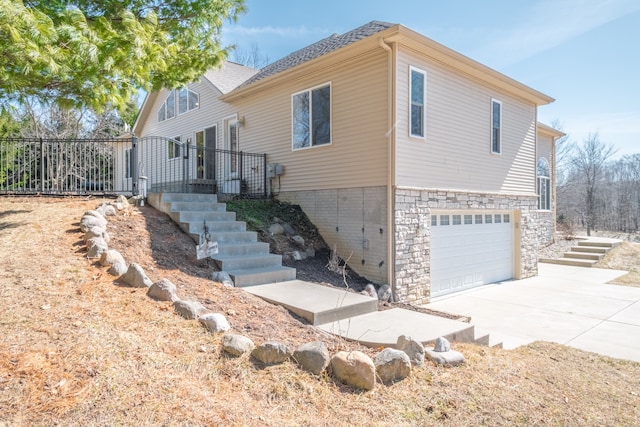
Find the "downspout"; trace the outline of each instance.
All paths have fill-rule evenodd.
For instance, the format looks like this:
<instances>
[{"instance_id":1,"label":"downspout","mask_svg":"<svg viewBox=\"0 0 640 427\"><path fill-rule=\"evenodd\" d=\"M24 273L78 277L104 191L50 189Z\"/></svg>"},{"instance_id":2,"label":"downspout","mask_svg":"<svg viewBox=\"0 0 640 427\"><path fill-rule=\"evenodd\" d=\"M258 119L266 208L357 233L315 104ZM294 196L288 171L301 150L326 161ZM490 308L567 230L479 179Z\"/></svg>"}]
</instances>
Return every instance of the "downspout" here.
<instances>
[{"instance_id":1,"label":"downspout","mask_svg":"<svg viewBox=\"0 0 640 427\"><path fill-rule=\"evenodd\" d=\"M396 135L395 86L395 45L391 46L385 42L383 38L379 38L379 44L388 54L388 86L387 90L388 96L388 119L387 129L388 149L387 158L388 162L387 191L387 228L388 232L387 243L387 280L392 290L392 298L396 299L395 264L395 203L394 192L396 180L395 179Z\"/></svg>"}]
</instances>

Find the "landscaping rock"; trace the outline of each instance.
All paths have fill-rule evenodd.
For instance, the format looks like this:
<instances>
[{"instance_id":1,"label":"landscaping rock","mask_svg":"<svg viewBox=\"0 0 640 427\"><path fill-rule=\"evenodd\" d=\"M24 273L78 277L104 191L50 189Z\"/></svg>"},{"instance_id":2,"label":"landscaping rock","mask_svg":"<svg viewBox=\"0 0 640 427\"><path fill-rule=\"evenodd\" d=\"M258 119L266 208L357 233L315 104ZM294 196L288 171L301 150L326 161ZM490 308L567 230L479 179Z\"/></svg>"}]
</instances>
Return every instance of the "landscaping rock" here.
<instances>
[{"instance_id":1,"label":"landscaping rock","mask_svg":"<svg viewBox=\"0 0 640 427\"><path fill-rule=\"evenodd\" d=\"M128 270L128 268L125 261L123 260L118 260L109 268L108 273L113 276L119 277L125 275Z\"/></svg>"},{"instance_id":2,"label":"landscaping rock","mask_svg":"<svg viewBox=\"0 0 640 427\"><path fill-rule=\"evenodd\" d=\"M451 350L451 347L449 342L446 338L442 337L438 337L435 342L435 345L433 351L438 352L447 352Z\"/></svg>"},{"instance_id":3,"label":"landscaping rock","mask_svg":"<svg viewBox=\"0 0 640 427\"><path fill-rule=\"evenodd\" d=\"M165 278L152 284L149 288L147 295L155 300L176 302L179 298L177 296L177 290L176 286L172 282Z\"/></svg>"},{"instance_id":4,"label":"landscaping rock","mask_svg":"<svg viewBox=\"0 0 640 427\"><path fill-rule=\"evenodd\" d=\"M320 375L326 368L329 364L330 360L330 356L326 345L320 341L314 341L316 342L307 343L300 346L294 351L293 356L294 360L306 371L310 372L316 375Z\"/></svg>"},{"instance_id":5,"label":"landscaping rock","mask_svg":"<svg viewBox=\"0 0 640 427\"><path fill-rule=\"evenodd\" d=\"M251 354L254 358L263 363L268 365L279 364L283 363L290 358L291 354L288 348L285 344L277 342L266 342L254 349Z\"/></svg>"},{"instance_id":6,"label":"landscaping rock","mask_svg":"<svg viewBox=\"0 0 640 427\"><path fill-rule=\"evenodd\" d=\"M222 347L223 345L223 351L233 356L238 357L246 353L251 352L255 348L255 344L248 338L241 335L229 334L225 334L223 338Z\"/></svg>"},{"instance_id":7,"label":"landscaping rock","mask_svg":"<svg viewBox=\"0 0 640 427\"><path fill-rule=\"evenodd\" d=\"M224 271L217 271L219 272L214 272L212 276L212 280L215 282L222 283L224 286L229 287L233 287L235 286L233 281L228 273Z\"/></svg>"},{"instance_id":8,"label":"landscaping rock","mask_svg":"<svg viewBox=\"0 0 640 427\"><path fill-rule=\"evenodd\" d=\"M291 258L297 261L303 260L307 258L307 254L304 252L297 251L293 251L292 253L291 251Z\"/></svg>"},{"instance_id":9,"label":"landscaping rock","mask_svg":"<svg viewBox=\"0 0 640 427\"><path fill-rule=\"evenodd\" d=\"M385 284L380 287L377 292L377 297L380 301L385 302L389 302L391 299L392 294L390 285Z\"/></svg>"},{"instance_id":10,"label":"landscaping rock","mask_svg":"<svg viewBox=\"0 0 640 427\"><path fill-rule=\"evenodd\" d=\"M409 376L411 372L411 362L408 356L404 351L391 348L386 348L376 355L374 361L376 368L376 372L382 383L387 384L398 382Z\"/></svg>"},{"instance_id":11,"label":"landscaping rock","mask_svg":"<svg viewBox=\"0 0 640 427\"><path fill-rule=\"evenodd\" d=\"M116 200L116 203L122 205L124 209L125 208L129 207L129 202L127 198L123 195L119 195Z\"/></svg>"},{"instance_id":12,"label":"landscaping rock","mask_svg":"<svg viewBox=\"0 0 640 427\"><path fill-rule=\"evenodd\" d=\"M128 268L122 279L125 284L132 287L139 288L150 287L153 283L145 273L141 266L135 263L131 263Z\"/></svg>"},{"instance_id":13,"label":"landscaping rock","mask_svg":"<svg viewBox=\"0 0 640 427\"><path fill-rule=\"evenodd\" d=\"M92 259L101 258L102 254L108 251L108 246L106 241L101 237L91 237L87 242L87 246L88 250L87 254L87 258Z\"/></svg>"},{"instance_id":14,"label":"landscaping rock","mask_svg":"<svg viewBox=\"0 0 640 427\"><path fill-rule=\"evenodd\" d=\"M373 298L378 298L378 295L374 285L372 284L367 284L364 289L363 292L364 295L367 295Z\"/></svg>"},{"instance_id":15,"label":"landscaping rock","mask_svg":"<svg viewBox=\"0 0 640 427\"><path fill-rule=\"evenodd\" d=\"M226 332L230 330L230 325L224 315L220 313L208 313L203 315L198 319L201 324L210 331L216 333L222 332Z\"/></svg>"},{"instance_id":16,"label":"landscaping rock","mask_svg":"<svg viewBox=\"0 0 640 427\"><path fill-rule=\"evenodd\" d=\"M88 210L83 214L83 218L85 216L92 216L102 220L106 222L106 218L101 213L96 210Z\"/></svg>"},{"instance_id":17,"label":"landscaping rock","mask_svg":"<svg viewBox=\"0 0 640 427\"><path fill-rule=\"evenodd\" d=\"M101 255L99 263L103 266L111 266L117 262L122 261L120 262L125 263L124 257L117 251L113 249L109 249Z\"/></svg>"},{"instance_id":18,"label":"landscaping rock","mask_svg":"<svg viewBox=\"0 0 640 427\"><path fill-rule=\"evenodd\" d=\"M439 365L450 366L457 366L463 364L465 361L464 355L459 352L452 350L444 352L437 352L427 349L426 348L425 354L430 360Z\"/></svg>"},{"instance_id":19,"label":"landscaping rock","mask_svg":"<svg viewBox=\"0 0 640 427\"><path fill-rule=\"evenodd\" d=\"M268 230L269 234L274 235L279 235L284 233L284 229L282 225L278 223L272 223L268 228Z\"/></svg>"},{"instance_id":20,"label":"landscaping rock","mask_svg":"<svg viewBox=\"0 0 640 427\"><path fill-rule=\"evenodd\" d=\"M178 314L188 320L195 319L206 313L207 309L200 302L196 301L188 301L178 300L174 302L174 308Z\"/></svg>"},{"instance_id":21,"label":"landscaping rock","mask_svg":"<svg viewBox=\"0 0 640 427\"><path fill-rule=\"evenodd\" d=\"M296 234L296 232L295 230L290 224L286 223L284 224L282 224L284 231L285 234L289 236L292 236Z\"/></svg>"},{"instance_id":22,"label":"landscaping rock","mask_svg":"<svg viewBox=\"0 0 640 427\"><path fill-rule=\"evenodd\" d=\"M305 243L305 241L303 237L299 235L295 235L290 238L295 242L295 243L302 247L304 247Z\"/></svg>"},{"instance_id":23,"label":"landscaping rock","mask_svg":"<svg viewBox=\"0 0 640 427\"><path fill-rule=\"evenodd\" d=\"M110 237L105 228L103 227L98 226L94 226L86 231L84 237L84 241L87 242L92 238L97 237L103 238L108 244Z\"/></svg>"},{"instance_id":24,"label":"landscaping rock","mask_svg":"<svg viewBox=\"0 0 640 427\"><path fill-rule=\"evenodd\" d=\"M95 210L100 213L105 217L110 216L114 216L116 215L116 211L115 207L110 204L104 203L103 203Z\"/></svg>"},{"instance_id":25,"label":"landscaping rock","mask_svg":"<svg viewBox=\"0 0 640 427\"><path fill-rule=\"evenodd\" d=\"M312 247L308 247L305 251L305 252L307 255L307 256L312 258L315 257L316 253L314 248Z\"/></svg>"},{"instance_id":26,"label":"landscaping rock","mask_svg":"<svg viewBox=\"0 0 640 427\"><path fill-rule=\"evenodd\" d=\"M374 364L370 357L363 353L358 351L346 352L348 351L342 351L335 354L331 360L331 366L335 377L339 380L354 387L365 390L371 390L375 387L376 369Z\"/></svg>"},{"instance_id":27,"label":"landscaping rock","mask_svg":"<svg viewBox=\"0 0 640 427\"><path fill-rule=\"evenodd\" d=\"M101 215L99 217L94 215L89 215L85 214L80 221L80 226L81 232L86 233L90 229L94 227L100 227L106 229L107 224L107 220ZM95 212L93 211L87 211L90 212Z\"/></svg>"},{"instance_id":28,"label":"landscaping rock","mask_svg":"<svg viewBox=\"0 0 640 427\"><path fill-rule=\"evenodd\" d=\"M420 367L418 366L423 366L425 357L425 350L421 342L414 340L410 337L402 335L397 339L396 348L406 353L408 356L413 366Z\"/></svg>"}]
</instances>

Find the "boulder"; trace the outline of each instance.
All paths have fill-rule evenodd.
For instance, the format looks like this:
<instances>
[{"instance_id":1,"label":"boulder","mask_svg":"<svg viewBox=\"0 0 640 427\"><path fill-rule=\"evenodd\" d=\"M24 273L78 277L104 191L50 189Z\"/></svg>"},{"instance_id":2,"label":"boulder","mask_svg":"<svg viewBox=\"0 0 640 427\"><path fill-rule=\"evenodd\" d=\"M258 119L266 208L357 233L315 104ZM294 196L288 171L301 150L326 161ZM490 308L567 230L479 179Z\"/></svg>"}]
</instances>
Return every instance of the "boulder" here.
<instances>
[{"instance_id":1,"label":"boulder","mask_svg":"<svg viewBox=\"0 0 640 427\"><path fill-rule=\"evenodd\" d=\"M414 340L410 337L402 335L397 339L396 348L406 353L408 356L413 366L421 366L424 364L425 354L425 350L421 342Z\"/></svg>"},{"instance_id":2,"label":"boulder","mask_svg":"<svg viewBox=\"0 0 640 427\"><path fill-rule=\"evenodd\" d=\"M400 381L409 376L411 372L411 362L408 355L404 351L391 348L386 348L376 355L374 361L376 368L376 373L383 384L390 384Z\"/></svg>"},{"instance_id":3,"label":"boulder","mask_svg":"<svg viewBox=\"0 0 640 427\"><path fill-rule=\"evenodd\" d=\"M388 302L390 301L392 296L391 287L387 284L385 284L380 287L377 292L377 297L380 301L384 302Z\"/></svg>"},{"instance_id":4,"label":"boulder","mask_svg":"<svg viewBox=\"0 0 640 427\"><path fill-rule=\"evenodd\" d=\"M307 256L306 252L294 251L292 252L291 253L291 258L294 260L299 261L303 260L307 258Z\"/></svg>"},{"instance_id":5,"label":"boulder","mask_svg":"<svg viewBox=\"0 0 640 427\"><path fill-rule=\"evenodd\" d=\"M284 230L283 226L281 224L277 223L272 223L268 228L268 230L269 234L274 235L279 235L283 234Z\"/></svg>"},{"instance_id":6,"label":"boulder","mask_svg":"<svg viewBox=\"0 0 640 427\"><path fill-rule=\"evenodd\" d=\"M109 242L110 238L105 228L98 226L94 226L89 229L85 232L84 239L85 242L89 242L87 241L92 238L97 237L104 238L105 242Z\"/></svg>"},{"instance_id":7,"label":"boulder","mask_svg":"<svg viewBox=\"0 0 640 427\"><path fill-rule=\"evenodd\" d=\"M100 227L106 230L107 224L106 218L105 220L103 216L98 217L93 215L86 215L81 218L80 224L80 228L81 232L86 233L90 229L94 227ZM92 210L88 212L93 212Z\"/></svg>"},{"instance_id":8,"label":"boulder","mask_svg":"<svg viewBox=\"0 0 640 427\"><path fill-rule=\"evenodd\" d=\"M218 271L213 273L212 277L212 281L220 283L227 287L235 287L234 283L232 279L228 273L224 271Z\"/></svg>"},{"instance_id":9,"label":"boulder","mask_svg":"<svg viewBox=\"0 0 640 427\"><path fill-rule=\"evenodd\" d=\"M178 300L177 294L177 290L176 286L172 282L165 278L161 279L161 280L154 283L149 287L147 294L150 298L161 301L169 301L174 302Z\"/></svg>"},{"instance_id":10,"label":"boulder","mask_svg":"<svg viewBox=\"0 0 640 427\"><path fill-rule=\"evenodd\" d=\"M296 349L293 353L293 358L303 369L316 375L320 375L326 368L329 364L330 358L328 350L325 344L319 341L303 344Z\"/></svg>"},{"instance_id":11,"label":"boulder","mask_svg":"<svg viewBox=\"0 0 640 427\"><path fill-rule=\"evenodd\" d=\"M449 342L446 338L442 337L438 337L435 342L435 343L433 351L438 352L447 352L451 350L451 347Z\"/></svg>"},{"instance_id":12,"label":"boulder","mask_svg":"<svg viewBox=\"0 0 640 427\"><path fill-rule=\"evenodd\" d=\"M200 302L196 301L192 301L176 300L174 303L174 308L177 313L186 319L190 320L199 318L199 317L207 312L207 309Z\"/></svg>"},{"instance_id":13,"label":"boulder","mask_svg":"<svg viewBox=\"0 0 640 427\"><path fill-rule=\"evenodd\" d=\"M110 204L104 203L97 208L96 207L96 211L103 215L104 217L111 216L115 216L116 214L116 210L114 206Z\"/></svg>"},{"instance_id":14,"label":"boulder","mask_svg":"<svg viewBox=\"0 0 640 427\"><path fill-rule=\"evenodd\" d=\"M296 243L296 244L302 247L304 247L305 243L305 241L303 237L299 235L295 235L290 238Z\"/></svg>"},{"instance_id":15,"label":"boulder","mask_svg":"<svg viewBox=\"0 0 640 427\"><path fill-rule=\"evenodd\" d=\"M284 231L285 234L289 236L292 236L296 234L296 232L294 228L289 224L287 223L283 223L285 224L282 224Z\"/></svg>"},{"instance_id":16,"label":"boulder","mask_svg":"<svg viewBox=\"0 0 640 427\"><path fill-rule=\"evenodd\" d=\"M210 331L215 333L222 332L226 332L230 330L230 326L226 318L223 314L219 313L207 313L199 317L199 321L204 327Z\"/></svg>"},{"instance_id":17,"label":"boulder","mask_svg":"<svg viewBox=\"0 0 640 427\"><path fill-rule=\"evenodd\" d=\"M131 263L128 268L122 279L125 285L137 288L151 287L153 283L149 277L145 273L141 266L135 263Z\"/></svg>"},{"instance_id":18,"label":"boulder","mask_svg":"<svg viewBox=\"0 0 640 427\"><path fill-rule=\"evenodd\" d=\"M83 215L83 217L88 216L92 216L102 220L106 222L106 218L101 213L96 210L87 210Z\"/></svg>"},{"instance_id":19,"label":"boulder","mask_svg":"<svg viewBox=\"0 0 640 427\"><path fill-rule=\"evenodd\" d=\"M117 251L113 249L111 249L101 254L100 261L99 261L102 266L111 266L117 262L125 263L124 257Z\"/></svg>"},{"instance_id":20,"label":"boulder","mask_svg":"<svg viewBox=\"0 0 640 427\"><path fill-rule=\"evenodd\" d=\"M88 248L87 257L90 259L101 258L102 254L108 251L108 246L106 241L101 237L91 237L87 242L87 250Z\"/></svg>"},{"instance_id":21,"label":"boulder","mask_svg":"<svg viewBox=\"0 0 640 427\"><path fill-rule=\"evenodd\" d=\"M128 270L127 263L123 260L118 260L109 268L108 273L113 276L119 277L125 275Z\"/></svg>"},{"instance_id":22,"label":"boulder","mask_svg":"<svg viewBox=\"0 0 640 427\"><path fill-rule=\"evenodd\" d=\"M307 255L307 256L312 258L315 257L316 253L314 248L312 247L308 247L305 251L305 252Z\"/></svg>"},{"instance_id":23,"label":"boulder","mask_svg":"<svg viewBox=\"0 0 640 427\"><path fill-rule=\"evenodd\" d=\"M444 352L437 352L427 349L426 348L425 353L427 358L436 364L446 366L457 366L463 364L465 361L464 355L462 353L452 350Z\"/></svg>"},{"instance_id":24,"label":"boulder","mask_svg":"<svg viewBox=\"0 0 640 427\"><path fill-rule=\"evenodd\" d=\"M129 207L129 202L127 198L123 195L119 195L116 200L116 203L122 205L124 209L125 208Z\"/></svg>"},{"instance_id":25,"label":"boulder","mask_svg":"<svg viewBox=\"0 0 640 427\"><path fill-rule=\"evenodd\" d=\"M378 295L374 285L372 284L367 284L364 289L363 292L363 294L370 296L373 298L378 298Z\"/></svg>"},{"instance_id":26,"label":"boulder","mask_svg":"<svg viewBox=\"0 0 640 427\"><path fill-rule=\"evenodd\" d=\"M223 337L222 347L224 352L230 355L238 357L246 353L251 352L255 348L255 344L248 338L241 335L231 334L225 334Z\"/></svg>"},{"instance_id":27,"label":"boulder","mask_svg":"<svg viewBox=\"0 0 640 427\"><path fill-rule=\"evenodd\" d=\"M363 353L358 351L346 352L348 351L339 351L331 360L331 366L335 377L341 381L356 388L364 390L371 390L375 387L376 377L376 369L374 364L370 357Z\"/></svg>"},{"instance_id":28,"label":"boulder","mask_svg":"<svg viewBox=\"0 0 640 427\"><path fill-rule=\"evenodd\" d=\"M262 344L253 350L251 354L253 357L262 363L268 365L279 364L283 363L291 357L291 353L286 345L282 343L270 341Z\"/></svg>"}]
</instances>

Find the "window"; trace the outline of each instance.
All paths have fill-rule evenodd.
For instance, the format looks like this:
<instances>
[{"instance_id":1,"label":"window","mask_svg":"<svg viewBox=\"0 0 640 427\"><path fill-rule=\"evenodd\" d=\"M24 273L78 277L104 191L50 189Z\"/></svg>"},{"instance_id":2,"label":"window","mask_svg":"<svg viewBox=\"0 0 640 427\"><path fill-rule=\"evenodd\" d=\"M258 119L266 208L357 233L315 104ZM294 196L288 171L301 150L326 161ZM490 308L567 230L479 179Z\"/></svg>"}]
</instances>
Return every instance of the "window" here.
<instances>
[{"instance_id":1,"label":"window","mask_svg":"<svg viewBox=\"0 0 640 427\"><path fill-rule=\"evenodd\" d=\"M491 116L491 149L492 153L501 154L501 126L502 116L501 102L496 100L492 99Z\"/></svg>"},{"instance_id":2,"label":"window","mask_svg":"<svg viewBox=\"0 0 640 427\"><path fill-rule=\"evenodd\" d=\"M444 226L445 225L449 225L449 215L440 215L440 225Z\"/></svg>"},{"instance_id":3,"label":"window","mask_svg":"<svg viewBox=\"0 0 640 427\"><path fill-rule=\"evenodd\" d=\"M129 148L124 151L124 160L125 178L128 179L132 178L132 170L133 172L132 163L133 159L132 158L132 148Z\"/></svg>"},{"instance_id":4,"label":"window","mask_svg":"<svg viewBox=\"0 0 640 427\"><path fill-rule=\"evenodd\" d=\"M179 141L180 143L181 137L177 136L172 139L167 140L167 149L168 159L174 159L179 157L180 155L180 146Z\"/></svg>"},{"instance_id":5,"label":"window","mask_svg":"<svg viewBox=\"0 0 640 427\"><path fill-rule=\"evenodd\" d=\"M308 148L331 143L331 85L328 84L298 93L292 95L292 144L293 150Z\"/></svg>"},{"instance_id":6,"label":"window","mask_svg":"<svg viewBox=\"0 0 640 427\"><path fill-rule=\"evenodd\" d=\"M538 209L543 210L551 210L550 197L551 190L550 185L550 171L548 163L545 158L540 158L537 163L537 179L536 192L538 196Z\"/></svg>"},{"instance_id":7,"label":"window","mask_svg":"<svg viewBox=\"0 0 640 427\"><path fill-rule=\"evenodd\" d=\"M473 224L473 216L471 215L464 215L464 224L467 225Z\"/></svg>"},{"instance_id":8,"label":"window","mask_svg":"<svg viewBox=\"0 0 640 427\"><path fill-rule=\"evenodd\" d=\"M497 223L501 223L502 221L502 215L500 214L495 214L494 218L494 222Z\"/></svg>"},{"instance_id":9,"label":"window","mask_svg":"<svg viewBox=\"0 0 640 427\"><path fill-rule=\"evenodd\" d=\"M437 215L431 215L431 226L437 226Z\"/></svg>"},{"instance_id":10,"label":"window","mask_svg":"<svg viewBox=\"0 0 640 427\"><path fill-rule=\"evenodd\" d=\"M475 224L482 224L483 222L483 216L480 214L476 214L475 217Z\"/></svg>"},{"instance_id":11,"label":"window","mask_svg":"<svg viewBox=\"0 0 640 427\"><path fill-rule=\"evenodd\" d=\"M503 222L506 223L510 223L510 215L508 214L504 214L503 217Z\"/></svg>"},{"instance_id":12,"label":"window","mask_svg":"<svg viewBox=\"0 0 640 427\"><path fill-rule=\"evenodd\" d=\"M410 136L414 137L425 138L425 86L426 74L425 72L412 67L410 67Z\"/></svg>"},{"instance_id":13,"label":"window","mask_svg":"<svg viewBox=\"0 0 640 427\"><path fill-rule=\"evenodd\" d=\"M182 114L195 109L199 108L199 94L186 88L178 90L172 90L158 111L158 122L160 122L176 117L177 114ZM176 97L179 99L177 101L178 105L178 110L176 113Z\"/></svg>"},{"instance_id":14,"label":"window","mask_svg":"<svg viewBox=\"0 0 640 427\"><path fill-rule=\"evenodd\" d=\"M490 214L486 214L485 217L485 223L487 224L491 224L492 222L492 215Z\"/></svg>"},{"instance_id":15,"label":"window","mask_svg":"<svg viewBox=\"0 0 640 427\"><path fill-rule=\"evenodd\" d=\"M453 215L452 217L452 221L453 225L461 225L461 215Z\"/></svg>"}]
</instances>

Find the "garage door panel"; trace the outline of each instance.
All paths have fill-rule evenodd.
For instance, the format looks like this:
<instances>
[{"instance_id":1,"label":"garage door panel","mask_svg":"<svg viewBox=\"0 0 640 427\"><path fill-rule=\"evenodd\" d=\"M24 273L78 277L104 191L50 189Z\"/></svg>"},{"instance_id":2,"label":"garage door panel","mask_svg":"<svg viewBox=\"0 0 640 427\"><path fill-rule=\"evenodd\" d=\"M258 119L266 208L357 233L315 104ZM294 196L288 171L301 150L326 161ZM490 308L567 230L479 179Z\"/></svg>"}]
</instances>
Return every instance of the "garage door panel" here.
<instances>
[{"instance_id":1,"label":"garage door panel","mask_svg":"<svg viewBox=\"0 0 640 427\"><path fill-rule=\"evenodd\" d=\"M444 218L444 224L448 218L448 225L441 225L441 221L447 214L438 214L438 220L436 225L432 225L431 232L431 277L432 295L436 296L502 280L510 279L513 275L513 231L511 222L504 222L504 213L497 213L483 213L479 219L477 214L472 215L472 223L462 214L462 224L453 224L453 213Z\"/></svg>"}]
</instances>

